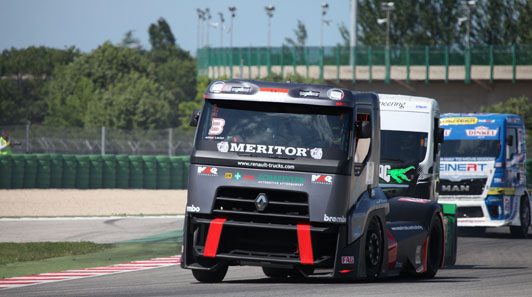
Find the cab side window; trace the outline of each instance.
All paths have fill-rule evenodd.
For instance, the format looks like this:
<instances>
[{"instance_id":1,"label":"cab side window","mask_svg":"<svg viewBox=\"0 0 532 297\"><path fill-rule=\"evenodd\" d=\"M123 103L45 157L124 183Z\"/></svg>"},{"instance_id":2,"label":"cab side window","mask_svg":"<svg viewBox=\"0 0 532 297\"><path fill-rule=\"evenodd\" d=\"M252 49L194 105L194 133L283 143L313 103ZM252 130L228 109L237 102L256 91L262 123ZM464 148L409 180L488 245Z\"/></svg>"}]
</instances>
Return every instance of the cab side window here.
<instances>
[{"instance_id":1,"label":"cab side window","mask_svg":"<svg viewBox=\"0 0 532 297\"><path fill-rule=\"evenodd\" d=\"M357 111L355 126L355 150L354 163L362 163L366 162L370 154L371 148L371 110L369 109L360 108Z\"/></svg>"},{"instance_id":2,"label":"cab side window","mask_svg":"<svg viewBox=\"0 0 532 297\"><path fill-rule=\"evenodd\" d=\"M506 159L511 159L513 155L517 153L518 151L518 147L517 142L518 144L517 133L516 128L509 128L507 129L506 138Z\"/></svg>"}]
</instances>

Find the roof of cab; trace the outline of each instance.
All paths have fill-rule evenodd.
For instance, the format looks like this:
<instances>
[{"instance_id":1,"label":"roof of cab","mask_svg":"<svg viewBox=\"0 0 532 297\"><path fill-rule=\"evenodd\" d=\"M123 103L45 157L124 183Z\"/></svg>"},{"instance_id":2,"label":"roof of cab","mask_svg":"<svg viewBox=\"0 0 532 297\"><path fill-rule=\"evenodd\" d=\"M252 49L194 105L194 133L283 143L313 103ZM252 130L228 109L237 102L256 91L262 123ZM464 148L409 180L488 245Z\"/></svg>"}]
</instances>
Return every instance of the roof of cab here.
<instances>
[{"instance_id":1,"label":"roof of cab","mask_svg":"<svg viewBox=\"0 0 532 297\"><path fill-rule=\"evenodd\" d=\"M329 106L347 106L351 107L355 105L357 100L363 101L368 101L368 97L371 97L370 93L354 93L349 90L326 85L291 83L284 83L249 80L238 80L219 81L215 81L211 83L204 94L204 98L209 99L254 101L320 105Z\"/></svg>"}]
</instances>

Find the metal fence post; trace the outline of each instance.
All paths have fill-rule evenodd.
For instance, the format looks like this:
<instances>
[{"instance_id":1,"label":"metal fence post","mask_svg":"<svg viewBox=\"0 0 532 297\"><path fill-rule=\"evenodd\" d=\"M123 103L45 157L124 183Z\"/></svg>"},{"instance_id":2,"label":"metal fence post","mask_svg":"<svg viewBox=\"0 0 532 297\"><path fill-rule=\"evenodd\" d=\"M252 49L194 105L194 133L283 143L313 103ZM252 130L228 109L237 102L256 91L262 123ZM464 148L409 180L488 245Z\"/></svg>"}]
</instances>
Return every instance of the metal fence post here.
<instances>
[{"instance_id":1,"label":"metal fence post","mask_svg":"<svg viewBox=\"0 0 532 297\"><path fill-rule=\"evenodd\" d=\"M281 47L280 52L280 72L281 78L285 79L284 78L284 57L283 53L284 51L284 47Z\"/></svg>"},{"instance_id":2,"label":"metal fence post","mask_svg":"<svg viewBox=\"0 0 532 297\"><path fill-rule=\"evenodd\" d=\"M493 51L494 49L493 45L490 45L489 49L490 67L490 84L494 83L493 82L494 64L494 53Z\"/></svg>"},{"instance_id":3,"label":"metal fence post","mask_svg":"<svg viewBox=\"0 0 532 297\"><path fill-rule=\"evenodd\" d=\"M390 56L391 50L390 46L387 46L385 50L385 83L389 84L390 82L390 71L391 65L390 67L391 61Z\"/></svg>"},{"instance_id":4,"label":"metal fence post","mask_svg":"<svg viewBox=\"0 0 532 297\"><path fill-rule=\"evenodd\" d=\"M29 145L30 141L30 127L31 123L28 119L26 126L26 153L30 153Z\"/></svg>"},{"instance_id":5,"label":"metal fence post","mask_svg":"<svg viewBox=\"0 0 532 297\"><path fill-rule=\"evenodd\" d=\"M306 72L306 77L308 80L309 76L309 47L306 47L305 50L305 56Z\"/></svg>"},{"instance_id":6,"label":"metal fence post","mask_svg":"<svg viewBox=\"0 0 532 297\"><path fill-rule=\"evenodd\" d=\"M352 83L356 83L356 47L352 46L354 47L350 47L350 52L351 50L352 56L353 58L351 59L352 67Z\"/></svg>"},{"instance_id":7,"label":"metal fence post","mask_svg":"<svg viewBox=\"0 0 532 297\"><path fill-rule=\"evenodd\" d=\"M323 71L324 65L324 51L322 47L320 47L319 54L319 64L320 69L319 74L319 79L323 79L324 75Z\"/></svg>"},{"instance_id":8,"label":"metal fence post","mask_svg":"<svg viewBox=\"0 0 532 297\"><path fill-rule=\"evenodd\" d=\"M368 46L368 72L369 76L368 79L368 83L371 83L372 81L372 47L370 46Z\"/></svg>"},{"instance_id":9,"label":"metal fence post","mask_svg":"<svg viewBox=\"0 0 532 297\"><path fill-rule=\"evenodd\" d=\"M267 52L267 75L270 76L271 72L271 49L272 48L268 47Z\"/></svg>"},{"instance_id":10,"label":"metal fence post","mask_svg":"<svg viewBox=\"0 0 532 297\"><path fill-rule=\"evenodd\" d=\"M172 128L168 128L168 155L171 156L173 155L172 149L173 151L173 137Z\"/></svg>"},{"instance_id":11,"label":"metal fence post","mask_svg":"<svg viewBox=\"0 0 532 297\"><path fill-rule=\"evenodd\" d=\"M340 46L338 43L336 50L336 82L339 83L340 81Z\"/></svg>"},{"instance_id":12,"label":"metal fence post","mask_svg":"<svg viewBox=\"0 0 532 297\"><path fill-rule=\"evenodd\" d=\"M410 53L409 46L406 46L406 65L406 83L409 84L410 82Z\"/></svg>"},{"instance_id":13,"label":"metal fence post","mask_svg":"<svg viewBox=\"0 0 532 297\"><path fill-rule=\"evenodd\" d=\"M445 50L444 54L445 60L445 83L448 83L449 64L449 47L447 46L445 46Z\"/></svg>"},{"instance_id":14,"label":"metal fence post","mask_svg":"<svg viewBox=\"0 0 532 297\"><path fill-rule=\"evenodd\" d=\"M102 126L101 129L101 154L104 155L105 155L105 150L106 142L105 144L106 136L106 131L105 126Z\"/></svg>"},{"instance_id":15,"label":"metal fence post","mask_svg":"<svg viewBox=\"0 0 532 297\"><path fill-rule=\"evenodd\" d=\"M425 59L426 69L425 84L428 84L429 80L429 66L430 68L429 59L429 46L425 46Z\"/></svg>"},{"instance_id":16,"label":"metal fence post","mask_svg":"<svg viewBox=\"0 0 532 297\"><path fill-rule=\"evenodd\" d=\"M251 47L248 47L248 79L251 79L252 78L251 71Z\"/></svg>"},{"instance_id":17,"label":"metal fence post","mask_svg":"<svg viewBox=\"0 0 532 297\"><path fill-rule=\"evenodd\" d=\"M293 73L295 77L296 74L296 64L297 54L297 50L295 46L293 49L293 60L292 58L293 66Z\"/></svg>"},{"instance_id":18,"label":"metal fence post","mask_svg":"<svg viewBox=\"0 0 532 297\"><path fill-rule=\"evenodd\" d=\"M515 45L512 45L511 49L512 53L512 83L515 83L516 81L516 49Z\"/></svg>"},{"instance_id":19,"label":"metal fence post","mask_svg":"<svg viewBox=\"0 0 532 297\"><path fill-rule=\"evenodd\" d=\"M471 48L467 48L466 50L465 61L465 83L469 84L471 80Z\"/></svg>"}]
</instances>

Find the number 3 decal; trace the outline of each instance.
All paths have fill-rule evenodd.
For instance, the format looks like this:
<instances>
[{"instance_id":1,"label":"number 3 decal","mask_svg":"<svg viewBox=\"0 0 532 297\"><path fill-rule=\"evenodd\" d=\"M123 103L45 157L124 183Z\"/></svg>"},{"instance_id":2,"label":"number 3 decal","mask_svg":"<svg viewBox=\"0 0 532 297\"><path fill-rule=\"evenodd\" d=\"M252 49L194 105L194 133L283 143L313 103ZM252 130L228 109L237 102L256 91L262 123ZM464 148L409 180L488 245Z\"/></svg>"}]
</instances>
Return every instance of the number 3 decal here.
<instances>
[{"instance_id":1,"label":"number 3 decal","mask_svg":"<svg viewBox=\"0 0 532 297\"><path fill-rule=\"evenodd\" d=\"M212 118L211 128L210 129L208 133L210 135L218 135L222 133L223 132L223 128L225 124L225 120L220 118Z\"/></svg>"}]
</instances>

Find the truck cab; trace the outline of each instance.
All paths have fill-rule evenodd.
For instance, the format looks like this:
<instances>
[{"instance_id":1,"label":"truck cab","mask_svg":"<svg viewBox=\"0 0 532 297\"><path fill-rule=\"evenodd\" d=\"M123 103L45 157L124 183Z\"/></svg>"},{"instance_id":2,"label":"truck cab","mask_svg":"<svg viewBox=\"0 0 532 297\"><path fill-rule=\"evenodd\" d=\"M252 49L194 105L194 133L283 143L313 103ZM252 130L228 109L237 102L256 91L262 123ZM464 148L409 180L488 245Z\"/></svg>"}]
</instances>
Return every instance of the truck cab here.
<instances>
[{"instance_id":1,"label":"truck cab","mask_svg":"<svg viewBox=\"0 0 532 297\"><path fill-rule=\"evenodd\" d=\"M351 279L373 279L409 271L420 276L433 277L443 262L445 237L441 207L432 201L413 198L388 200L379 186L380 138L380 108L377 94L356 92L331 86L239 80L214 81L205 92L203 109L192 117L191 124L197 126L191 159L181 267L192 270L194 277L201 282L217 282L223 279L230 265L260 265L268 277L329 277ZM389 216L392 203L400 210Z\"/></svg>"},{"instance_id":2,"label":"truck cab","mask_svg":"<svg viewBox=\"0 0 532 297\"><path fill-rule=\"evenodd\" d=\"M482 230L487 227L496 227L509 226L512 234L521 237L527 237L531 219L530 212L530 197L526 190L526 176L525 172L526 148L524 122L520 116L509 114L443 114L441 120L441 126L445 128L445 140L442 146L442 156L440 166L441 187L440 192L440 201L456 203L458 227L474 227L478 230Z\"/></svg>"}]
</instances>

